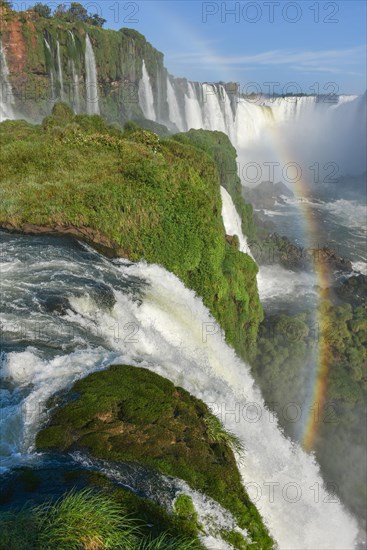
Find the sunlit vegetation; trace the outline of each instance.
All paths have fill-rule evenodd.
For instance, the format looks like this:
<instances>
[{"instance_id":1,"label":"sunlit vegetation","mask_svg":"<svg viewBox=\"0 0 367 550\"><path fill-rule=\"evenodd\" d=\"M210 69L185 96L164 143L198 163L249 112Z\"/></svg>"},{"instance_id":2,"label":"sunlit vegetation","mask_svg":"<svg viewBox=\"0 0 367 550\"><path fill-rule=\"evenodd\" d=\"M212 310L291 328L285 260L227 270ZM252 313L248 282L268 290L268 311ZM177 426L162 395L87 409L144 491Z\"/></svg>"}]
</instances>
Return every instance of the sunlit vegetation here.
<instances>
[{"instance_id":1,"label":"sunlit vegetation","mask_svg":"<svg viewBox=\"0 0 367 550\"><path fill-rule=\"evenodd\" d=\"M56 407L49 425L37 435L37 448L44 450L59 450L65 452L77 449L86 450L94 457L108 460L139 463L157 470L161 473L185 480L191 487L210 497L231 512L240 527L248 531L252 539L260 544L263 549L272 548L272 542L256 508L251 502L241 482L233 451L242 453L243 449L236 437L226 432L218 420L211 415L206 405L181 388L176 387L169 381L146 369L115 365L105 371L92 374L75 384L70 395L79 395L78 399L66 399L68 403L64 406ZM189 498L181 495L176 501L175 513L184 523L186 532L193 534L198 530L196 513Z\"/></svg>"},{"instance_id":2,"label":"sunlit vegetation","mask_svg":"<svg viewBox=\"0 0 367 550\"><path fill-rule=\"evenodd\" d=\"M1 190L0 222L3 227L25 230L30 225L59 232L74 230L76 236L107 247L115 253L136 261L141 260L160 264L175 274L190 288L196 291L225 331L228 341L243 355L251 355L254 349L258 325L262 317L256 282L257 267L251 258L226 242L221 213L220 178L217 165L210 156L192 144L181 143L175 139L162 139L155 133L129 125L125 132L109 125L99 116L75 115L64 103L54 106L53 114L44 119L42 126L34 126L22 121L5 121L0 127L1 158L3 169L0 176ZM214 147L218 138L217 133L199 132L208 145L213 138ZM235 152L225 134L220 134L220 142L228 142L228 154L235 163Z\"/></svg>"},{"instance_id":3,"label":"sunlit vegetation","mask_svg":"<svg viewBox=\"0 0 367 550\"><path fill-rule=\"evenodd\" d=\"M0 513L0 525L1 533L0 550L47 550L51 548L62 550L167 550L175 549L180 550L192 549L199 550L203 548L198 539L189 539L184 537L176 538L171 536L167 533L162 533L157 537L149 537L144 534L142 524L124 509L115 498L103 492L88 488L78 491L72 491L55 501L50 501L38 506L26 507L17 512Z\"/></svg>"}]
</instances>

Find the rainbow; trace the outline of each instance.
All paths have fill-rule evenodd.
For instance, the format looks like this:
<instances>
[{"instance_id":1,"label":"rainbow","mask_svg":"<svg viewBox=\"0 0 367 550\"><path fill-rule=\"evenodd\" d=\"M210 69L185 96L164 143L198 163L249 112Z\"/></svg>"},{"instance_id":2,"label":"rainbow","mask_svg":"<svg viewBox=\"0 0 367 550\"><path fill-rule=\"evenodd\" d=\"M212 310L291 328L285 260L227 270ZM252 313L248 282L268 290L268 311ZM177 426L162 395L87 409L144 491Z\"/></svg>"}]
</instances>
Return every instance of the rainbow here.
<instances>
[{"instance_id":1,"label":"rainbow","mask_svg":"<svg viewBox=\"0 0 367 550\"><path fill-rule=\"evenodd\" d=\"M331 281L331 271L324 261L315 262L315 284L319 289L318 304L314 319L316 328L315 333L317 340L317 353L311 381L304 412L300 438L301 444L306 451L310 452L314 449L319 428L322 421L322 417L327 398L327 394L330 366L330 353L327 342L322 335L328 324L328 319L321 305L323 300L327 299ZM319 249L318 238L320 231L312 211L309 199L309 181L302 175L293 185L293 189L297 198L305 200L298 202L303 222L303 228L308 244L308 248L317 254ZM287 145L276 124L270 124L270 131L274 139L275 149L279 161L284 165L294 162L294 156Z\"/></svg>"},{"instance_id":2,"label":"rainbow","mask_svg":"<svg viewBox=\"0 0 367 550\"><path fill-rule=\"evenodd\" d=\"M326 264L319 262L315 264L315 283L320 290L317 309L314 321L317 328L318 347L316 361L312 374L313 378L305 405L308 414L302 415L303 420L300 440L304 449L309 452L313 451L321 420L320 419L326 403L329 372L329 350L326 342L321 335L328 321L321 307L322 299L327 298L326 291L321 290L330 287L331 274ZM309 248L319 248L315 244L318 238L319 230L310 205L307 199L309 195L309 187L307 179L302 176L294 185L295 197L307 200L299 203L303 225L303 230L308 242ZM294 155L289 149L277 125L270 123L267 127L273 138L274 152L277 159L284 165L294 161ZM211 59L214 54L213 47L207 47L188 25L184 25L182 21L170 14L174 27L181 26L185 33L185 37L189 36L192 43L196 44L202 56ZM224 80L237 82L233 67L228 66L217 59L215 64L220 67Z\"/></svg>"},{"instance_id":3,"label":"rainbow","mask_svg":"<svg viewBox=\"0 0 367 550\"><path fill-rule=\"evenodd\" d=\"M327 290L331 285L331 274L327 264L322 261L315 262L315 285L320 289L314 319L317 347L316 357L310 379L307 397L302 416L302 424L299 435L299 439L303 447L307 452L311 452L315 447L318 431L321 425L326 403L330 369L330 351L326 340L323 336L324 331L328 324L328 319L322 307L322 301L328 298ZM200 58L204 57L215 66L217 73L219 68L223 80L229 82L237 82L238 70L235 66L228 65L215 51L212 44L205 43L190 26L185 24L183 20L170 13L173 29L181 28L186 41L189 38ZM293 189L297 198L307 200L298 202L303 224L303 230L309 249L313 249L314 253L318 253L319 247L318 240L320 232L309 201L309 183L303 175L294 185ZM284 165L294 161L294 156L276 124L269 123L266 128L272 135L272 140L275 157Z\"/></svg>"}]
</instances>

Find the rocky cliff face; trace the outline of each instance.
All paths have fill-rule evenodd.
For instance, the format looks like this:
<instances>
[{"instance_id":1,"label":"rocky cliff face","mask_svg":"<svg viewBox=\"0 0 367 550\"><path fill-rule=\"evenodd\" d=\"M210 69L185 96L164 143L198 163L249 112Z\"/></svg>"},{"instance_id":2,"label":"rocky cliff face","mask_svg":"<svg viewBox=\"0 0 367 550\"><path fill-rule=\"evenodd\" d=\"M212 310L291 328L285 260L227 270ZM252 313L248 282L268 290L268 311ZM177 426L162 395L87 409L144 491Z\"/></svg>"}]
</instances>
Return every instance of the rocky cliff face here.
<instances>
[{"instance_id":1,"label":"rocky cliff face","mask_svg":"<svg viewBox=\"0 0 367 550\"><path fill-rule=\"evenodd\" d=\"M1 39L9 72L8 76L14 97L15 110L18 115L37 122L50 112L54 103L60 99L72 106L76 112L89 112L88 102L98 102L99 112L109 120L121 122L131 118L136 119L143 118L144 114L139 103L139 84L143 75L143 60L147 71L148 83L151 87L155 111L159 120L168 121L168 104L162 98L166 98L167 72L163 64L163 55L151 46L141 34L131 29L122 29L118 31L106 30L82 23L69 23L52 18L48 19L42 18L31 10L24 12L14 12L1 7ZM91 78L89 67L95 68L96 83ZM87 47L89 37L92 54Z\"/></svg>"},{"instance_id":2,"label":"rocky cliff face","mask_svg":"<svg viewBox=\"0 0 367 550\"><path fill-rule=\"evenodd\" d=\"M32 10L25 12L15 12L3 6L0 10L2 19L1 36L2 51L8 70L0 69L0 81L7 80L7 87L12 89L14 97L14 115L6 114L9 110L4 105L4 93L0 98L3 114L1 118L25 118L33 122L39 122L50 113L54 104L59 100L68 103L76 113L100 114L110 122L123 123L127 120L133 119L162 134L166 129L158 126L163 125L173 132L204 128L225 132L235 142L235 117L237 106L237 87L236 83L222 84L202 84L171 76L165 68L163 54L151 46L141 34L134 30L126 28L114 31L79 22L70 23L55 17L43 18Z\"/></svg>"}]
</instances>

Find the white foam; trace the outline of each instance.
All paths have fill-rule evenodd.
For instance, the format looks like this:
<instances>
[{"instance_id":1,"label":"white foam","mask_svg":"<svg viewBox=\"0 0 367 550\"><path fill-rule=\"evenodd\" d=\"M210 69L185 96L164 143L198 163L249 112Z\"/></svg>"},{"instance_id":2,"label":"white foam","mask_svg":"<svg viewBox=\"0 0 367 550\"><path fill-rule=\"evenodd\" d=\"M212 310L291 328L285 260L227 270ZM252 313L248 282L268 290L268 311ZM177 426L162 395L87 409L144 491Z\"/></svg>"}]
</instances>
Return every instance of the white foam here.
<instances>
[{"instance_id":1,"label":"white foam","mask_svg":"<svg viewBox=\"0 0 367 550\"><path fill-rule=\"evenodd\" d=\"M225 342L223 333L199 298L174 276L158 266L141 263L129 266L122 262L117 268L123 279L127 275L149 283L144 292L143 302L137 301L125 292L115 290L116 303L112 310L98 310L92 300L73 299L75 311L68 314L68 322L78 327L80 334L85 334L85 345L69 354L59 355L51 359L40 357L38 351L30 348L22 353L9 353L0 374L28 395L24 398L19 394L19 402L23 404L23 414L15 414L10 403L2 418L3 438L14 453L24 453L32 450L35 431L42 421L45 400L56 391L71 384L77 378L111 363L124 363L145 367L164 376L206 402L223 423L243 441L246 453L237 459L243 481L280 548L286 550L338 550L353 549L358 526L338 502L332 501L325 489L314 457L286 439L278 427L273 415L266 408L248 367ZM93 347L88 344L97 329L104 346ZM269 483L274 487L274 495L269 494ZM41 415L31 413L41 407ZM318 495L315 499L315 487Z\"/></svg>"},{"instance_id":2,"label":"white foam","mask_svg":"<svg viewBox=\"0 0 367 550\"><path fill-rule=\"evenodd\" d=\"M226 234L232 236L237 235L239 239L239 246L241 251L251 256L252 257L250 249L247 240L242 231L242 226L240 217L236 209L231 197L224 187L221 186L222 210L222 216L224 227L225 225Z\"/></svg>"},{"instance_id":3,"label":"white foam","mask_svg":"<svg viewBox=\"0 0 367 550\"><path fill-rule=\"evenodd\" d=\"M352 267L354 272L360 273L366 275L367 275L367 263L363 261L355 261L357 262L352 262Z\"/></svg>"},{"instance_id":4,"label":"white foam","mask_svg":"<svg viewBox=\"0 0 367 550\"><path fill-rule=\"evenodd\" d=\"M315 285L315 278L314 274L307 272L296 272L288 270L277 264L273 264L268 266L261 266L257 278L259 295L262 301L265 301L277 297L277 298L292 297L303 295L307 293L316 296L318 295Z\"/></svg>"}]
</instances>

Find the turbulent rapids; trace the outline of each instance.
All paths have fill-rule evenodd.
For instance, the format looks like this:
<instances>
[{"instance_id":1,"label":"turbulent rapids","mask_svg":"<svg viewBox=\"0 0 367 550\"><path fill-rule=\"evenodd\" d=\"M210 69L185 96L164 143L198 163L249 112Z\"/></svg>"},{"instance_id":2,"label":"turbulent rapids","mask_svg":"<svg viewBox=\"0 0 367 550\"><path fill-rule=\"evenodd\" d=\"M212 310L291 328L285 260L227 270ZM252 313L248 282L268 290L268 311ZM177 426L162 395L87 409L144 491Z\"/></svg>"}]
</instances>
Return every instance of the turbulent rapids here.
<instances>
[{"instance_id":1,"label":"turbulent rapids","mask_svg":"<svg viewBox=\"0 0 367 550\"><path fill-rule=\"evenodd\" d=\"M2 366L1 460L3 469L31 460L35 434L47 416L45 405L46 399L62 388L69 387L73 381L112 363L126 363L147 368L170 379L207 403L229 429L236 433L243 441L246 451L238 460L242 478L281 549L352 549L358 528L333 495L327 492L314 459L284 437L254 384L249 369L223 341L223 334L200 300L173 275L156 265L132 264L123 260L109 261L88 248L71 240L1 235L2 247L1 269L2 291L2 312L1 321L3 345Z\"/></svg>"},{"instance_id":2,"label":"turbulent rapids","mask_svg":"<svg viewBox=\"0 0 367 550\"><path fill-rule=\"evenodd\" d=\"M299 445L286 438L254 382L250 369L225 342L225 335L197 295L172 274L157 265L106 259L84 244L65 238L15 236L0 232L1 363L0 471L6 473L21 465L35 465L46 456L35 451L35 436L48 420L47 399L93 372L121 363L150 369L204 401L230 432L238 436L245 450L237 459L243 483L281 550L353 550L358 536L357 522L345 509L321 475L314 455L305 453ZM119 58L113 76L102 68L97 34L58 29L55 36L41 33L43 78L51 92L50 99L24 113L8 56L9 44L0 42L0 120L23 118L29 120L50 112L55 102L66 101L76 113L99 114L122 125L130 118L159 133L164 124L170 133L201 129L226 133L238 154L238 171L245 186L269 180L294 184L294 198L275 205L269 215L277 218L279 234L286 234L287 223L292 225L292 237L300 246L311 246L299 212L306 204L313 220L329 221L331 242L344 241L343 255L350 253L354 269L366 269L363 247L365 206L337 196L331 202L303 197L310 186L326 183L342 187L351 175L362 177L365 166L366 134L366 96L243 97L236 85L192 82L169 75L162 61L142 39L121 33L122 44L129 44L128 61ZM302 307L316 308L320 293L314 272L292 272L276 264L260 266L257 281L260 298L265 307L302 301ZM233 518L216 503L175 478L175 489L191 495L201 523L206 526L208 509L219 527L232 528ZM251 255L250 245L230 194L221 187L222 217L227 235L237 235L241 252ZM113 464L87 463L87 458L74 453L69 460L102 471L116 482L121 474ZM202 538L207 548L225 550L231 547L208 532ZM288 164L298 165L298 179L286 180ZM133 94L127 107L120 98L125 83Z\"/></svg>"}]
</instances>

